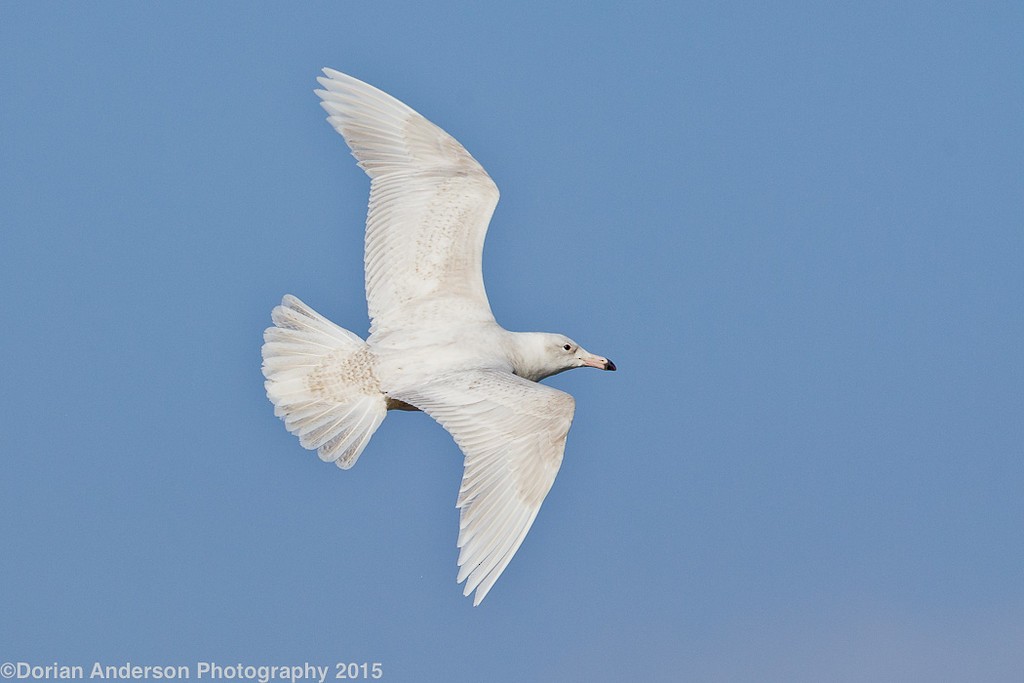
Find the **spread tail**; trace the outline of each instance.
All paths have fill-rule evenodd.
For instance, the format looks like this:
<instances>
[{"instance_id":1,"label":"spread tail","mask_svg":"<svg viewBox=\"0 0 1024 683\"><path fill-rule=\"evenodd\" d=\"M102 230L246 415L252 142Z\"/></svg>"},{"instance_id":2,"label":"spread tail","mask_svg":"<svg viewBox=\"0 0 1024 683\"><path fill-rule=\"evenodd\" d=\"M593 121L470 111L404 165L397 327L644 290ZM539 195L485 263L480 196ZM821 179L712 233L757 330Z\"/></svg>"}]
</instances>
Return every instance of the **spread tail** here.
<instances>
[{"instance_id":1,"label":"spread tail","mask_svg":"<svg viewBox=\"0 0 1024 683\"><path fill-rule=\"evenodd\" d=\"M386 415L387 403L373 369L374 358L364 340L331 322L291 295L285 295L281 304L273 309L272 318L274 325L265 331L262 352L266 392L275 407L275 414L283 419L288 430L298 437L303 448L316 449L321 460L334 462L342 469L351 468Z\"/></svg>"}]
</instances>

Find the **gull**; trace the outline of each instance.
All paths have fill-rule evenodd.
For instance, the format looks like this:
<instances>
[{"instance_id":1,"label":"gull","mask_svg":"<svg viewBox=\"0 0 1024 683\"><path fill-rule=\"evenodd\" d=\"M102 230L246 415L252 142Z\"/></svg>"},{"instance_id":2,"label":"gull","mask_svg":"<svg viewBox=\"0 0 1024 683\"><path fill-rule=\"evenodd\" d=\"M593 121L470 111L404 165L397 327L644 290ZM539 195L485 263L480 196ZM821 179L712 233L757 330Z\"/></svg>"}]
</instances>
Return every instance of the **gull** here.
<instances>
[{"instance_id":1,"label":"gull","mask_svg":"<svg viewBox=\"0 0 1024 683\"><path fill-rule=\"evenodd\" d=\"M316 92L333 128L343 136L358 164L371 179L365 235L365 290L371 325L366 341L327 319L290 294L272 312L273 326L265 330L262 351L266 393L288 430L299 438L301 445L345 470L353 466L389 410L423 411L444 426L464 454L464 473L456 504L460 511L458 577L466 596L474 591L474 607L483 600L524 540L559 470L575 408L574 397L538 381L577 366L616 370L612 360L590 353L564 334L507 331L495 321L484 288L481 260L485 235L500 194L483 168L454 138L397 99L351 76L325 68Z\"/></svg>"}]
</instances>

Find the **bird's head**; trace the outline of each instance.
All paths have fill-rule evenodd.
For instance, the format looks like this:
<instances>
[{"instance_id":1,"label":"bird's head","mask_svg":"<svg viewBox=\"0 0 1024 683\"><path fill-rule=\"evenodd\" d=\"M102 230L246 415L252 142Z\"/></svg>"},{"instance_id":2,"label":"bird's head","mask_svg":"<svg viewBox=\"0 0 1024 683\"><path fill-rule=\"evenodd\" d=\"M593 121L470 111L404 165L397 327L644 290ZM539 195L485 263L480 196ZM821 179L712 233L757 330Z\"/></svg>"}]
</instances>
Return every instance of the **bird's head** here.
<instances>
[{"instance_id":1,"label":"bird's head","mask_svg":"<svg viewBox=\"0 0 1024 683\"><path fill-rule=\"evenodd\" d=\"M616 370L615 364L607 358L590 353L574 341L564 335L548 333L521 333L516 335L519 342L515 370L517 375L536 381L577 367L590 367L612 371Z\"/></svg>"}]
</instances>

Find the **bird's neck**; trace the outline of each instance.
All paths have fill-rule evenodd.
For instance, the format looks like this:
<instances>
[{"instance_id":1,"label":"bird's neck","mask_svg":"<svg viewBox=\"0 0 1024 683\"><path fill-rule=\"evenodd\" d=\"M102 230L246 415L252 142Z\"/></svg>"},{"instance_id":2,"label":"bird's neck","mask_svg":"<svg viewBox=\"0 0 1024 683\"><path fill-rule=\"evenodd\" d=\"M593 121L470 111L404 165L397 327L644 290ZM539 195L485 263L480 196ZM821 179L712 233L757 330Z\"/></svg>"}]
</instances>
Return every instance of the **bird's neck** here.
<instances>
[{"instance_id":1,"label":"bird's neck","mask_svg":"<svg viewBox=\"0 0 1024 683\"><path fill-rule=\"evenodd\" d=\"M566 368L556 368L551 366L550 357L546 352L547 339L548 335L544 333L528 332L512 332L510 338L509 355L514 375L536 382L562 371Z\"/></svg>"}]
</instances>

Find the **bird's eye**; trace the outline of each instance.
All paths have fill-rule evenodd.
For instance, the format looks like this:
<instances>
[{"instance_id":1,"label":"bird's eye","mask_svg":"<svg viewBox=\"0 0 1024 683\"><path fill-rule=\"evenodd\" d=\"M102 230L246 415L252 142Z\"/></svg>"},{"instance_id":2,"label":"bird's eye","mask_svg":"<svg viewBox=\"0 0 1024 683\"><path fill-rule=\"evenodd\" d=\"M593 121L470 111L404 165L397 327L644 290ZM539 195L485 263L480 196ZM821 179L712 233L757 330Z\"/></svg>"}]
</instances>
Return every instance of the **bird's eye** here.
<instances>
[{"instance_id":1,"label":"bird's eye","mask_svg":"<svg viewBox=\"0 0 1024 683\"><path fill-rule=\"evenodd\" d=\"M565 344L562 348L566 351L570 351L571 349L571 345L569 344Z\"/></svg>"}]
</instances>

